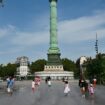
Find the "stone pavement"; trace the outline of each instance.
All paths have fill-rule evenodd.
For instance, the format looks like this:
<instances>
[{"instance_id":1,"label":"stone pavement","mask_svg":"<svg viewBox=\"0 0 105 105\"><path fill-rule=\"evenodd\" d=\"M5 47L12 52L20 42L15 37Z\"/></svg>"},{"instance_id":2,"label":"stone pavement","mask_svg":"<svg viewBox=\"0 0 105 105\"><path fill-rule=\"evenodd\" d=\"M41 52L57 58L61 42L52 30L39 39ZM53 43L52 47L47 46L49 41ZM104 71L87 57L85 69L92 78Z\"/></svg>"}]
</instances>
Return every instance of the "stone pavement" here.
<instances>
[{"instance_id":1,"label":"stone pavement","mask_svg":"<svg viewBox=\"0 0 105 105\"><path fill-rule=\"evenodd\" d=\"M31 81L25 82L20 81L22 82L18 83L20 82L16 82L16 92L15 90L12 96L11 96L6 93L6 91L4 91L0 90L0 105L105 105L105 87L103 86L97 86L95 91L95 95L94 99L88 98L89 99L82 98L80 91L80 87L79 89L78 84L77 82L70 82L71 91L69 95L68 96L64 96L63 89L64 91L64 84L62 82L58 81L54 81L53 80L52 85L53 86L49 87L43 82L41 84L37 89L36 87L35 93L32 92L31 87Z\"/></svg>"}]
</instances>

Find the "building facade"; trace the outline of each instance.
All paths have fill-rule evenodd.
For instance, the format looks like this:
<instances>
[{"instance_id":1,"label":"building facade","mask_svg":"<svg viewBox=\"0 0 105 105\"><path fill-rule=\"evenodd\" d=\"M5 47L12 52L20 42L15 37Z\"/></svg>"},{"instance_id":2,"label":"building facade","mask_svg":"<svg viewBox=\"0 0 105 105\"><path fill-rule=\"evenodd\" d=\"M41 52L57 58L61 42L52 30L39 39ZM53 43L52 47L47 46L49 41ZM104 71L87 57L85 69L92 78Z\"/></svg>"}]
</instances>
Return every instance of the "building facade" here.
<instances>
[{"instance_id":1,"label":"building facade","mask_svg":"<svg viewBox=\"0 0 105 105\"><path fill-rule=\"evenodd\" d=\"M16 61L17 67L17 75L21 77L24 77L28 75L30 70L29 67L29 61L28 57L24 56L20 57L18 57Z\"/></svg>"}]
</instances>

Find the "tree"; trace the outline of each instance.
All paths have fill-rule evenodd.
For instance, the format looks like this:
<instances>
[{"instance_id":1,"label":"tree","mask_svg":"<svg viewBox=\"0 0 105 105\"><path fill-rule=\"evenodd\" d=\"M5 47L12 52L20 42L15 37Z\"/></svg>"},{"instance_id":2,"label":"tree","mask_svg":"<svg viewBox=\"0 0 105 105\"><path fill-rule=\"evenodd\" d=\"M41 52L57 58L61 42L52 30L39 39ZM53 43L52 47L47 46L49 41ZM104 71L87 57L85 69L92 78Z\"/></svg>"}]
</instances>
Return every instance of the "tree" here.
<instances>
[{"instance_id":1,"label":"tree","mask_svg":"<svg viewBox=\"0 0 105 105\"><path fill-rule=\"evenodd\" d=\"M46 60L44 59L38 59L40 60L35 60L37 61L33 62L32 63L30 66L31 73L38 72L39 71L43 71L44 69L44 65L46 64Z\"/></svg>"},{"instance_id":2,"label":"tree","mask_svg":"<svg viewBox=\"0 0 105 105\"><path fill-rule=\"evenodd\" d=\"M16 73L16 64L14 64L8 63L6 67L7 73L9 75L14 76Z\"/></svg>"},{"instance_id":3,"label":"tree","mask_svg":"<svg viewBox=\"0 0 105 105\"><path fill-rule=\"evenodd\" d=\"M95 75L97 78L97 82L99 83L103 83L101 82L105 81L105 55L103 54L99 54L95 56L97 57L93 59L92 59L87 62L87 67L88 77L90 78L94 78Z\"/></svg>"},{"instance_id":4,"label":"tree","mask_svg":"<svg viewBox=\"0 0 105 105\"><path fill-rule=\"evenodd\" d=\"M77 71L78 71L76 65L76 63L74 61L70 60L67 58L63 58L62 61L62 65L63 63L64 70L69 71L73 71L74 73L74 77L77 78L78 78Z\"/></svg>"},{"instance_id":5,"label":"tree","mask_svg":"<svg viewBox=\"0 0 105 105\"><path fill-rule=\"evenodd\" d=\"M76 62L76 69L74 73L74 77L76 78L80 78L80 58L78 58Z\"/></svg>"},{"instance_id":6,"label":"tree","mask_svg":"<svg viewBox=\"0 0 105 105\"><path fill-rule=\"evenodd\" d=\"M83 56L79 58L78 58L76 62L76 68L77 68L74 73L75 78L84 79L88 78L87 77L87 73L86 66L88 58L84 56Z\"/></svg>"},{"instance_id":7,"label":"tree","mask_svg":"<svg viewBox=\"0 0 105 105\"><path fill-rule=\"evenodd\" d=\"M1 63L0 68L0 76L3 77L10 76L14 76L16 73L16 65L14 64L9 63L6 65L2 65Z\"/></svg>"},{"instance_id":8,"label":"tree","mask_svg":"<svg viewBox=\"0 0 105 105\"><path fill-rule=\"evenodd\" d=\"M76 70L76 66L74 62L66 58L63 58L62 61L62 65L63 63L64 70L69 71L74 71L75 68Z\"/></svg>"}]
</instances>

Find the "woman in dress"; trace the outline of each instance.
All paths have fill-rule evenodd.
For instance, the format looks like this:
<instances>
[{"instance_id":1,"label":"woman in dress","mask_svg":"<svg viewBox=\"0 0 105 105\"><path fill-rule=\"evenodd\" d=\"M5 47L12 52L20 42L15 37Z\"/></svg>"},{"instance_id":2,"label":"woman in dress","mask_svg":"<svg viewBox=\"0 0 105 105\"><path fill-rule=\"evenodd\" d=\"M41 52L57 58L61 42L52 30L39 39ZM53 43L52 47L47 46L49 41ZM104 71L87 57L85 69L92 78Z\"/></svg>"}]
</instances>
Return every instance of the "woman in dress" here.
<instances>
[{"instance_id":1,"label":"woman in dress","mask_svg":"<svg viewBox=\"0 0 105 105\"><path fill-rule=\"evenodd\" d=\"M66 97L70 91L70 89L68 81L65 81L64 93Z\"/></svg>"}]
</instances>

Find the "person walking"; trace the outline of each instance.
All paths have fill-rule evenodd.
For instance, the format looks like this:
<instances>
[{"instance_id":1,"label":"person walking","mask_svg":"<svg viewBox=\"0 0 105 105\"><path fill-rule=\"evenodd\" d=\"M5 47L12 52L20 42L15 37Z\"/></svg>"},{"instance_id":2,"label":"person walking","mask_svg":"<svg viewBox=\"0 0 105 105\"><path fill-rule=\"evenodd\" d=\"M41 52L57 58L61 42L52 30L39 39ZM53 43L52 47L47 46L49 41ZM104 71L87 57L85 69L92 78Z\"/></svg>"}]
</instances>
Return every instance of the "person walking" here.
<instances>
[{"instance_id":1,"label":"person walking","mask_svg":"<svg viewBox=\"0 0 105 105\"><path fill-rule=\"evenodd\" d=\"M89 86L87 81L85 81L85 97L88 98L89 96Z\"/></svg>"},{"instance_id":2,"label":"person walking","mask_svg":"<svg viewBox=\"0 0 105 105\"><path fill-rule=\"evenodd\" d=\"M48 80L48 86L51 87L51 80Z\"/></svg>"},{"instance_id":3,"label":"person walking","mask_svg":"<svg viewBox=\"0 0 105 105\"><path fill-rule=\"evenodd\" d=\"M96 88L96 84L97 80L95 77L93 80L93 87Z\"/></svg>"},{"instance_id":4,"label":"person walking","mask_svg":"<svg viewBox=\"0 0 105 105\"><path fill-rule=\"evenodd\" d=\"M14 82L13 78L10 78L10 79L8 83L7 91L11 96L13 94L13 90Z\"/></svg>"},{"instance_id":5,"label":"person walking","mask_svg":"<svg viewBox=\"0 0 105 105\"><path fill-rule=\"evenodd\" d=\"M65 96L68 96L68 94L70 91L70 89L68 81L65 81L64 92Z\"/></svg>"},{"instance_id":6,"label":"person walking","mask_svg":"<svg viewBox=\"0 0 105 105\"><path fill-rule=\"evenodd\" d=\"M81 84L80 88L81 88L82 97L85 98L85 89L86 85L85 87L86 83L85 85L85 80L81 80Z\"/></svg>"},{"instance_id":7,"label":"person walking","mask_svg":"<svg viewBox=\"0 0 105 105\"><path fill-rule=\"evenodd\" d=\"M6 79L7 83L7 89L10 82L10 77L9 77Z\"/></svg>"},{"instance_id":8,"label":"person walking","mask_svg":"<svg viewBox=\"0 0 105 105\"><path fill-rule=\"evenodd\" d=\"M37 82L38 86L40 86L41 78L39 76Z\"/></svg>"},{"instance_id":9,"label":"person walking","mask_svg":"<svg viewBox=\"0 0 105 105\"><path fill-rule=\"evenodd\" d=\"M46 81L49 87L51 87L52 83L51 82L51 77L49 75L46 80L48 81Z\"/></svg>"},{"instance_id":10,"label":"person walking","mask_svg":"<svg viewBox=\"0 0 105 105\"><path fill-rule=\"evenodd\" d=\"M34 94L35 88L35 81L33 79L32 84L32 90Z\"/></svg>"},{"instance_id":11,"label":"person walking","mask_svg":"<svg viewBox=\"0 0 105 105\"><path fill-rule=\"evenodd\" d=\"M94 99L94 89L93 84L90 84L89 91L92 99L93 97Z\"/></svg>"},{"instance_id":12,"label":"person walking","mask_svg":"<svg viewBox=\"0 0 105 105\"><path fill-rule=\"evenodd\" d=\"M45 78L45 82L47 85L48 79L48 77Z\"/></svg>"}]
</instances>

